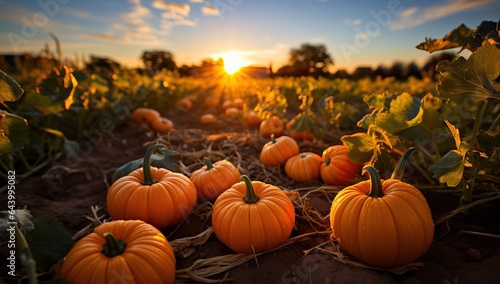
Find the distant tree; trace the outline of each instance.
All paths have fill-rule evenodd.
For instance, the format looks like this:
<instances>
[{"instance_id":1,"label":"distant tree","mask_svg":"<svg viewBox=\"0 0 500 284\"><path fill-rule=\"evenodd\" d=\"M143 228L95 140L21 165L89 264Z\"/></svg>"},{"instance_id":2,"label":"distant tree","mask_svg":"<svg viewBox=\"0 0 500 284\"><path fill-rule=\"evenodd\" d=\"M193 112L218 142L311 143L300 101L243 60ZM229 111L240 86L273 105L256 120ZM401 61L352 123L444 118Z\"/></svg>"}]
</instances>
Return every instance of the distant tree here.
<instances>
[{"instance_id":1,"label":"distant tree","mask_svg":"<svg viewBox=\"0 0 500 284\"><path fill-rule=\"evenodd\" d=\"M360 66L362 67L357 67L351 75L352 78L355 79L359 79L367 77L371 77L373 75L373 71L371 67L366 67Z\"/></svg>"},{"instance_id":2,"label":"distant tree","mask_svg":"<svg viewBox=\"0 0 500 284\"><path fill-rule=\"evenodd\" d=\"M192 75L192 72L194 68L194 66L189 66L185 64L182 65L182 66L177 69L180 76L183 77L187 77Z\"/></svg>"},{"instance_id":3,"label":"distant tree","mask_svg":"<svg viewBox=\"0 0 500 284\"><path fill-rule=\"evenodd\" d=\"M164 69L166 70L173 71L177 68L176 65L173 54L171 52L162 50L154 50L150 51L144 51L141 57L141 59L144 64L147 71L151 74L158 72Z\"/></svg>"},{"instance_id":4,"label":"distant tree","mask_svg":"<svg viewBox=\"0 0 500 284\"><path fill-rule=\"evenodd\" d=\"M89 71L97 73L101 73L103 72L110 75L117 73L121 67L121 65L117 62L109 58L96 56L91 55L89 61L85 63L86 67Z\"/></svg>"},{"instance_id":5,"label":"distant tree","mask_svg":"<svg viewBox=\"0 0 500 284\"><path fill-rule=\"evenodd\" d=\"M372 74L372 78L378 78L376 77L385 78L389 76L389 72L387 68L383 65L379 65L373 72Z\"/></svg>"},{"instance_id":6,"label":"distant tree","mask_svg":"<svg viewBox=\"0 0 500 284\"><path fill-rule=\"evenodd\" d=\"M404 74L404 78L406 79L410 77L414 77L418 79L422 79L422 71L415 62L412 61L406 66Z\"/></svg>"},{"instance_id":7,"label":"distant tree","mask_svg":"<svg viewBox=\"0 0 500 284\"><path fill-rule=\"evenodd\" d=\"M328 68L329 66L333 65L333 60L323 44L314 45L306 43L297 48L291 49L290 54L289 64L279 69L276 73L276 75L305 76L312 76L316 77L329 75Z\"/></svg>"},{"instance_id":8,"label":"distant tree","mask_svg":"<svg viewBox=\"0 0 500 284\"><path fill-rule=\"evenodd\" d=\"M451 61L458 57L455 53L444 52L437 55L435 55L429 58L426 62L422 68L422 72L424 77L430 78L433 80L437 80L438 78L438 74L435 69L438 63L444 60L448 60Z\"/></svg>"},{"instance_id":9,"label":"distant tree","mask_svg":"<svg viewBox=\"0 0 500 284\"><path fill-rule=\"evenodd\" d=\"M389 68L388 72L388 76L396 78L398 80L400 80L404 78L404 70L405 72L404 64L401 62L397 61L393 63L393 65Z\"/></svg>"}]
</instances>

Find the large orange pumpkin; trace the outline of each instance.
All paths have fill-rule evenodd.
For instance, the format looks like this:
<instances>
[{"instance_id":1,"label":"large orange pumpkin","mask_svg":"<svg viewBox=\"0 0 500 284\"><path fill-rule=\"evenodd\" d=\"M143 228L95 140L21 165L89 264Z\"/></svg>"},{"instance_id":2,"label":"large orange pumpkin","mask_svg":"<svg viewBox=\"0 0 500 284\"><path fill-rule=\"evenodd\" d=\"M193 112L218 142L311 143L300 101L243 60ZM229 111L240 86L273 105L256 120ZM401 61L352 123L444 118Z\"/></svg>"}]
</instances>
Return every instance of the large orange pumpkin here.
<instances>
[{"instance_id":1,"label":"large orange pumpkin","mask_svg":"<svg viewBox=\"0 0 500 284\"><path fill-rule=\"evenodd\" d=\"M348 155L348 147L344 145L333 145L324 150L322 154L322 159L323 161L321 165L320 170L321 179L326 183L332 185L348 185L353 183L356 176L361 170L364 164L356 163L352 162Z\"/></svg>"},{"instance_id":2,"label":"large orange pumpkin","mask_svg":"<svg viewBox=\"0 0 500 284\"><path fill-rule=\"evenodd\" d=\"M241 178L242 182L236 183L229 189L220 195L213 206L212 223L213 229L218 239L225 245L234 251L240 253L256 253L273 249L285 243L288 239L294 226L295 220L295 214L294 207L291 201L283 191L276 186L257 181L252 181L244 174Z\"/></svg>"},{"instance_id":3,"label":"large orange pumpkin","mask_svg":"<svg viewBox=\"0 0 500 284\"><path fill-rule=\"evenodd\" d=\"M315 153L311 152L302 152L288 159L285 164L285 172L287 176L296 181L301 182L305 182L314 180L320 178L320 168L322 161L321 156Z\"/></svg>"},{"instance_id":4,"label":"large orange pumpkin","mask_svg":"<svg viewBox=\"0 0 500 284\"><path fill-rule=\"evenodd\" d=\"M120 220L105 223L95 228L94 231L77 242L66 256L61 269L59 277L70 283L78 284L97 283L174 283L176 259L169 243L163 234L157 229L151 225L139 220Z\"/></svg>"},{"instance_id":5,"label":"large orange pumpkin","mask_svg":"<svg viewBox=\"0 0 500 284\"><path fill-rule=\"evenodd\" d=\"M266 137L270 137L272 135L278 136L282 135L284 130L284 126L283 122L280 118L276 116L272 116L262 121L259 126L259 132L262 136Z\"/></svg>"},{"instance_id":6,"label":"large orange pumpkin","mask_svg":"<svg viewBox=\"0 0 500 284\"><path fill-rule=\"evenodd\" d=\"M288 159L298 154L299 152L299 146L296 141L292 138L288 136L283 136L276 138L273 134L271 137L271 141L267 142L262 148L260 154L260 162L265 165L272 166L277 166L284 165Z\"/></svg>"},{"instance_id":7,"label":"large orange pumpkin","mask_svg":"<svg viewBox=\"0 0 500 284\"><path fill-rule=\"evenodd\" d=\"M151 153L164 146L160 144L154 144L148 148L144 158L143 167L137 169L115 181L108 190L107 197L107 204L108 212L113 220L123 219L126 220L137 219L142 220L153 225L158 228L164 228L178 224L184 220L190 213L194 207L197 199L197 192L195 186L189 178L180 173L173 172L163 168L158 168L150 166Z\"/></svg>"},{"instance_id":8,"label":"large orange pumpkin","mask_svg":"<svg viewBox=\"0 0 500 284\"><path fill-rule=\"evenodd\" d=\"M369 174L370 179L345 188L338 193L331 205L330 218L332 235L339 243L341 248L345 249L352 256L369 265L380 268L392 268L404 266L416 260L427 251L433 240L434 226L430 210L426 200L417 188L411 185L396 179L381 180L375 168L371 166L365 166L362 171Z\"/></svg>"},{"instance_id":9,"label":"large orange pumpkin","mask_svg":"<svg viewBox=\"0 0 500 284\"><path fill-rule=\"evenodd\" d=\"M205 165L191 174L190 178L197 190L198 199L213 201L223 192L239 181L241 174L237 168L230 162L226 160L222 160L212 163L206 156L204 159Z\"/></svg>"}]
</instances>

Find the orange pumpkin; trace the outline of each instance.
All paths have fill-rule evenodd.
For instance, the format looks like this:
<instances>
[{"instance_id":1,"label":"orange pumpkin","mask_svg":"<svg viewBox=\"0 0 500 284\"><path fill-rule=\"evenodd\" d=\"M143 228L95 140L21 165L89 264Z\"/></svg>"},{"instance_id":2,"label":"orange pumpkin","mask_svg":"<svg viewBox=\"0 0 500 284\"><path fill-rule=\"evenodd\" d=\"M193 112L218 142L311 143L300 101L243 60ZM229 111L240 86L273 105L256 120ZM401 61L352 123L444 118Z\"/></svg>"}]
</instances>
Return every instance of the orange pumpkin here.
<instances>
[{"instance_id":1,"label":"orange pumpkin","mask_svg":"<svg viewBox=\"0 0 500 284\"><path fill-rule=\"evenodd\" d=\"M432 243L434 234L434 225L429 207L424 197L417 188L411 185L396 179L381 180L375 168L366 165L363 169L363 174L369 173L370 181L363 181L345 188L338 193L331 205L330 218L332 235L339 243L341 248L345 249L352 256L369 265L380 268L392 268L404 266L416 260L426 252Z\"/></svg>"},{"instance_id":2,"label":"orange pumpkin","mask_svg":"<svg viewBox=\"0 0 500 284\"><path fill-rule=\"evenodd\" d=\"M299 152L299 146L296 141L292 138L288 136L282 136L277 138L273 135L271 135L271 141L267 142L262 148L260 155L260 162L265 165L270 166L280 166L285 164L288 159L298 154Z\"/></svg>"},{"instance_id":3,"label":"orange pumpkin","mask_svg":"<svg viewBox=\"0 0 500 284\"><path fill-rule=\"evenodd\" d=\"M225 110L229 108L235 108L242 109L244 105L244 103L243 99L239 98L235 98L233 99L229 99L224 101L222 105L223 110Z\"/></svg>"},{"instance_id":4,"label":"orange pumpkin","mask_svg":"<svg viewBox=\"0 0 500 284\"><path fill-rule=\"evenodd\" d=\"M301 182L305 182L314 180L319 178L320 174L320 168L322 161L321 156L315 153L311 152L302 152L288 159L285 164L285 172L287 176L296 181Z\"/></svg>"},{"instance_id":5,"label":"orange pumpkin","mask_svg":"<svg viewBox=\"0 0 500 284\"><path fill-rule=\"evenodd\" d=\"M177 107L184 111L188 111L191 110L193 103L189 98L185 97L176 102L176 105Z\"/></svg>"},{"instance_id":6,"label":"orange pumpkin","mask_svg":"<svg viewBox=\"0 0 500 284\"><path fill-rule=\"evenodd\" d=\"M131 118L132 122L140 124L149 124L161 116L159 112L150 108L140 107L135 109L132 113Z\"/></svg>"},{"instance_id":7,"label":"orange pumpkin","mask_svg":"<svg viewBox=\"0 0 500 284\"><path fill-rule=\"evenodd\" d=\"M67 255L62 265L59 277L70 283L122 283L131 281L133 283L174 283L176 259L169 243L163 234L157 229L151 225L139 220L120 220L105 223L95 228L93 232L84 237L76 243Z\"/></svg>"},{"instance_id":8,"label":"orange pumpkin","mask_svg":"<svg viewBox=\"0 0 500 284\"><path fill-rule=\"evenodd\" d=\"M236 116L241 114L241 110L237 108L233 107L232 107L225 109L224 114L227 117L232 118Z\"/></svg>"},{"instance_id":9,"label":"orange pumpkin","mask_svg":"<svg viewBox=\"0 0 500 284\"><path fill-rule=\"evenodd\" d=\"M163 168L158 168L150 166L151 153L164 146L160 144L155 144L150 146L146 152L144 159L143 166L120 178L113 183L109 189L107 195L107 206L109 214L113 220L121 219L128 220L139 219L151 224L160 229L179 224L188 216L194 207L197 199L197 194L195 186L189 178L180 173L173 172Z\"/></svg>"},{"instance_id":10,"label":"orange pumpkin","mask_svg":"<svg viewBox=\"0 0 500 284\"><path fill-rule=\"evenodd\" d=\"M321 179L326 183L332 185L348 185L353 183L356 176L361 170L364 164L356 163L352 162L348 155L348 147L344 145L335 145L329 147L323 151L322 156L323 161L320 168Z\"/></svg>"},{"instance_id":11,"label":"orange pumpkin","mask_svg":"<svg viewBox=\"0 0 500 284\"><path fill-rule=\"evenodd\" d=\"M283 134L284 126L283 122L280 118L276 116L272 116L262 121L259 127L259 132L262 136L266 137L270 137L272 135L279 136Z\"/></svg>"},{"instance_id":12,"label":"orange pumpkin","mask_svg":"<svg viewBox=\"0 0 500 284\"><path fill-rule=\"evenodd\" d=\"M219 103L219 98L216 97L212 95L210 95L206 97L204 101L204 105L209 108L215 108Z\"/></svg>"},{"instance_id":13,"label":"orange pumpkin","mask_svg":"<svg viewBox=\"0 0 500 284\"><path fill-rule=\"evenodd\" d=\"M293 204L284 192L276 186L257 181L251 181L247 176L243 175L240 182L235 184L229 189L220 195L217 199L213 207L212 222L213 229L218 239L225 245L237 253L255 253L271 250L285 243L288 239L294 226L295 220L295 213Z\"/></svg>"},{"instance_id":14,"label":"orange pumpkin","mask_svg":"<svg viewBox=\"0 0 500 284\"><path fill-rule=\"evenodd\" d=\"M174 124L173 123L170 119L164 117L160 117L154 120L150 123L150 127L156 132L160 132L160 133L169 131L170 130L174 128Z\"/></svg>"},{"instance_id":15,"label":"orange pumpkin","mask_svg":"<svg viewBox=\"0 0 500 284\"><path fill-rule=\"evenodd\" d=\"M293 130L293 127L295 123L296 120L297 119L293 118L286 124L285 129L289 136L298 141L308 140L309 141L314 140L314 138L315 138L313 133L309 131L303 131Z\"/></svg>"},{"instance_id":16,"label":"orange pumpkin","mask_svg":"<svg viewBox=\"0 0 500 284\"><path fill-rule=\"evenodd\" d=\"M217 122L217 119L215 115L211 114L205 114L201 116L200 117L200 123L206 125L208 125L213 124Z\"/></svg>"},{"instance_id":17,"label":"orange pumpkin","mask_svg":"<svg viewBox=\"0 0 500 284\"><path fill-rule=\"evenodd\" d=\"M237 168L230 162L226 160L222 160L212 163L206 156L204 159L205 165L191 174L190 178L197 190L197 195L199 199L213 201L222 193L231 187L231 186L239 181L241 174Z\"/></svg>"},{"instance_id":18,"label":"orange pumpkin","mask_svg":"<svg viewBox=\"0 0 500 284\"><path fill-rule=\"evenodd\" d=\"M257 112L253 111L248 111L243 114L243 123L247 126L259 126L262 121Z\"/></svg>"}]
</instances>

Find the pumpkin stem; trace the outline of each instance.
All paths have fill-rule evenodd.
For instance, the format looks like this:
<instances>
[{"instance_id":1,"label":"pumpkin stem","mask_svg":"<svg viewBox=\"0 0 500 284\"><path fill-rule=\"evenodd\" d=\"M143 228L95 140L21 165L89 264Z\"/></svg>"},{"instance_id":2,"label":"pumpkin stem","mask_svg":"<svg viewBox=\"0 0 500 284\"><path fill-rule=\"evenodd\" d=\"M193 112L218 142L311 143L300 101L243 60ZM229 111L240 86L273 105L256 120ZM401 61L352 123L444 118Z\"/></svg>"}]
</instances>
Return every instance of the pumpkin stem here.
<instances>
[{"instance_id":1,"label":"pumpkin stem","mask_svg":"<svg viewBox=\"0 0 500 284\"><path fill-rule=\"evenodd\" d=\"M404 153L403 154L399 160L390 178L393 179L401 180L404 170L405 167L408 161L410 156L418 151L415 147L411 147Z\"/></svg>"},{"instance_id":2,"label":"pumpkin stem","mask_svg":"<svg viewBox=\"0 0 500 284\"><path fill-rule=\"evenodd\" d=\"M377 171L373 166L367 165L363 167L362 171L362 175L365 175L367 172L369 176L370 185L370 189L368 193L366 194L370 197L375 198L381 197L383 196L381 179Z\"/></svg>"},{"instance_id":3,"label":"pumpkin stem","mask_svg":"<svg viewBox=\"0 0 500 284\"><path fill-rule=\"evenodd\" d=\"M272 144L275 144L276 142L276 138L274 134L271 134L271 140Z\"/></svg>"},{"instance_id":4,"label":"pumpkin stem","mask_svg":"<svg viewBox=\"0 0 500 284\"><path fill-rule=\"evenodd\" d=\"M243 200L246 202L244 203L251 204L255 203L261 198L257 195L256 195L251 181L249 177L245 175L243 175L240 177L240 181L244 181L246 186L246 194L243 198Z\"/></svg>"},{"instance_id":5,"label":"pumpkin stem","mask_svg":"<svg viewBox=\"0 0 500 284\"><path fill-rule=\"evenodd\" d=\"M102 253L108 257L111 258L115 256L119 255L123 253L127 245L126 243L121 240L117 239L112 233L108 232L107 232L103 234L103 235L105 239L105 243L102 248Z\"/></svg>"},{"instance_id":6,"label":"pumpkin stem","mask_svg":"<svg viewBox=\"0 0 500 284\"><path fill-rule=\"evenodd\" d=\"M154 178L151 171L151 157L154 152L158 149L163 147L165 145L161 144L152 144L147 150L144 157L143 164L143 170L144 180L140 183L143 185L152 185L156 183L158 182L154 179Z\"/></svg>"},{"instance_id":7,"label":"pumpkin stem","mask_svg":"<svg viewBox=\"0 0 500 284\"><path fill-rule=\"evenodd\" d=\"M208 157L204 157L203 160L205 163L207 167L206 171L207 170L209 170L213 168L213 164L212 163Z\"/></svg>"},{"instance_id":8,"label":"pumpkin stem","mask_svg":"<svg viewBox=\"0 0 500 284\"><path fill-rule=\"evenodd\" d=\"M328 166L331 162L331 158L329 157L325 160L325 164Z\"/></svg>"}]
</instances>

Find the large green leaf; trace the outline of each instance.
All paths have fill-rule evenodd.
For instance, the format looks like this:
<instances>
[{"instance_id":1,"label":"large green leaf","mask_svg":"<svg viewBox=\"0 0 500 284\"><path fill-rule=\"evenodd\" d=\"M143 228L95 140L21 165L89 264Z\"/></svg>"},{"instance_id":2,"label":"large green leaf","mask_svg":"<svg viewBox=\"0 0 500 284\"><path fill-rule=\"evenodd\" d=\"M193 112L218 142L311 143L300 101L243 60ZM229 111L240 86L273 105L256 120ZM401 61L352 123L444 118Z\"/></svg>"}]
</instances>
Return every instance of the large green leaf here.
<instances>
[{"instance_id":1,"label":"large green leaf","mask_svg":"<svg viewBox=\"0 0 500 284\"><path fill-rule=\"evenodd\" d=\"M429 170L433 173L433 178L438 178L441 183L446 183L448 186L453 187L457 186L461 182L462 178L465 164L465 157L460 151L456 150L451 150L439 160L429 166Z\"/></svg>"},{"instance_id":2,"label":"large green leaf","mask_svg":"<svg viewBox=\"0 0 500 284\"><path fill-rule=\"evenodd\" d=\"M344 135L340 140L349 148L348 155L351 160L356 163L364 163L370 161L374 155L374 153L376 146L373 140L370 136L365 133L359 132L361 133L357 133L350 135Z\"/></svg>"},{"instance_id":3,"label":"large green leaf","mask_svg":"<svg viewBox=\"0 0 500 284\"><path fill-rule=\"evenodd\" d=\"M53 265L67 254L73 245L74 242L71 235L55 217L38 216L33 220L34 230L25 237L31 251L32 256L36 262L38 270L42 271L46 271Z\"/></svg>"},{"instance_id":4,"label":"large green leaf","mask_svg":"<svg viewBox=\"0 0 500 284\"><path fill-rule=\"evenodd\" d=\"M390 108L388 112L378 113L375 119L376 125L391 134L393 134L418 124L422 121L423 111L420 107L420 100L405 92L404 92L390 102Z\"/></svg>"},{"instance_id":5,"label":"large green leaf","mask_svg":"<svg viewBox=\"0 0 500 284\"><path fill-rule=\"evenodd\" d=\"M487 42L468 58L467 60L461 56L452 62L446 61L442 61L437 65L436 70L440 72L440 78L437 87L440 96L455 101L459 107L456 111L463 112L475 111L478 103L495 95L495 89L492 81L500 75L500 50Z\"/></svg>"},{"instance_id":6,"label":"large green leaf","mask_svg":"<svg viewBox=\"0 0 500 284\"><path fill-rule=\"evenodd\" d=\"M28 125L27 120L22 117L0 110L0 155L13 152L19 150L28 142L29 136L29 129Z\"/></svg>"},{"instance_id":7,"label":"large green leaf","mask_svg":"<svg viewBox=\"0 0 500 284\"><path fill-rule=\"evenodd\" d=\"M0 102L10 102L18 100L22 95L24 91L16 81L11 77L5 73L1 70L0 71Z\"/></svg>"}]
</instances>

